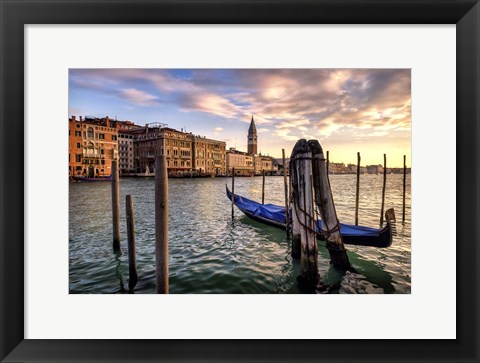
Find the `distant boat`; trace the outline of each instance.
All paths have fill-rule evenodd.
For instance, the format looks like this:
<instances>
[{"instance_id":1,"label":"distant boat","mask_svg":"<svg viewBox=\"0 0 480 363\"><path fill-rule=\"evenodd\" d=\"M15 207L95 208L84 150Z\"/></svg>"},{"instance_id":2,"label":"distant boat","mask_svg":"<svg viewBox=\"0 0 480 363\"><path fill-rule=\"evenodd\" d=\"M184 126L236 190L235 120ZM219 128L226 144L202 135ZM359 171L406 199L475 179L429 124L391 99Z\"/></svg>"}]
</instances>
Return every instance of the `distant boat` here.
<instances>
[{"instance_id":1,"label":"distant boat","mask_svg":"<svg viewBox=\"0 0 480 363\"><path fill-rule=\"evenodd\" d=\"M112 177L111 176L93 177L73 176L72 175L72 179L78 182L94 182L107 181L111 181L112 179Z\"/></svg>"},{"instance_id":2,"label":"distant boat","mask_svg":"<svg viewBox=\"0 0 480 363\"><path fill-rule=\"evenodd\" d=\"M393 229L393 209L389 209L385 214L387 223L383 228L379 229L361 226L349 225L340 223L340 231L344 244L353 245L368 246L380 248L390 247L392 243ZM235 194L234 204L248 217L261 223L286 230L286 224L285 207L269 204L262 204ZM318 219L316 228L319 233L322 228L322 221ZM232 194L226 186L227 197L232 201ZM322 241L322 236L318 233L316 237Z\"/></svg>"},{"instance_id":3,"label":"distant boat","mask_svg":"<svg viewBox=\"0 0 480 363\"><path fill-rule=\"evenodd\" d=\"M156 175L153 173L151 173L149 168L147 164L145 171L145 173L136 173L135 176L138 177L153 177Z\"/></svg>"}]
</instances>

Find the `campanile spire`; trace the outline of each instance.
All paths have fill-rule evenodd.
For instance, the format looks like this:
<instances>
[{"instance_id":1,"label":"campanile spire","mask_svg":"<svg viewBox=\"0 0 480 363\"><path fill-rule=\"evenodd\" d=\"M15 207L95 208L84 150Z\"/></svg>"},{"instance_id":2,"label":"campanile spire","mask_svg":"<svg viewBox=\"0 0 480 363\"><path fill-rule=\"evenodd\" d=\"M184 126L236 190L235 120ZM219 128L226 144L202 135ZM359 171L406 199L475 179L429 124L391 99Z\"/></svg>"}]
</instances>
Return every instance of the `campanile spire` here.
<instances>
[{"instance_id":1,"label":"campanile spire","mask_svg":"<svg viewBox=\"0 0 480 363\"><path fill-rule=\"evenodd\" d=\"M253 114L252 116L250 126L248 132L248 154L257 154L257 132L255 124Z\"/></svg>"}]
</instances>

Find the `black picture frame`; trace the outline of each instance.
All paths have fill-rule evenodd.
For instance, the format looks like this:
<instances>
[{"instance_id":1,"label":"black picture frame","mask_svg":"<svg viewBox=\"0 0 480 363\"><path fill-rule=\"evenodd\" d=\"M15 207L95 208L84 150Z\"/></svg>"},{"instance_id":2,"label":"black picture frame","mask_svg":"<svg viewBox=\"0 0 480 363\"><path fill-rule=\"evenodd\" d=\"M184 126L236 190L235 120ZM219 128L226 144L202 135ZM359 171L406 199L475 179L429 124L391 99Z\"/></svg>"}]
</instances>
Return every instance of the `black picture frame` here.
<instances>
[{"instance_id":1,"label":"black picture frame","mask_svg":"<svg viewBox=\"0 0 480 363\"><path fill-rule=\"evenodd\" d=\"M0 134L1 141L0 170L0 243L1 269L0 314L0 359L5 362L142 361L200 361L271 362L275 361L390 362L479 362L479 168L480 6L477 1L467 0L400 1L396 0L287 1L214 1L210 0L186 1L155 1L83 0L71 2L67 0L43 1L0 0L1 24L1 111ZM24 49L24 24L157 24L161 23L221 24L235 23L255 24L456 24L457 55L457 79L456 160L457 202L456 211L450 210L444 214L456 218L457 300L457 340L218 340L24 340L24 146ZM454 152L445 144L445 149L438 152ZM437 276L442 274L442 266L438 266ZM447 167L445 172L454 172Z\"/></svg>"}]
</instances>

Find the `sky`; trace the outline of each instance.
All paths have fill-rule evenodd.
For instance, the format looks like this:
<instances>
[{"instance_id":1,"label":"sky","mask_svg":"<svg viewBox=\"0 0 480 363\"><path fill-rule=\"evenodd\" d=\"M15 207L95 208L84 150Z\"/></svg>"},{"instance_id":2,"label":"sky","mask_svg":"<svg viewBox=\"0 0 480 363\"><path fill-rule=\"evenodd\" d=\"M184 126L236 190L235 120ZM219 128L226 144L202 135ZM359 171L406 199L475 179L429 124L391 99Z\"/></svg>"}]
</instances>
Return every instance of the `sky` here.
<instances>
[{"instance_id":1,"label":"sky","mask_svg":"<svg viewBox=\"0 0 480 363\"><path fill-rule=\"evenodd\" d=\"M362 165L383 164L383 153L387 154L387 167L403 167L403 155L407 155L407 165L411 157L411 73L409 69L69 69L69 115L106 117L129 120L141 125L156 122L166 123L169 127L227 142L227 148L233 147L247 152L247 131L253 114L258 134L258 152L279 158L284 147L288 157L295 143L301 138L318 140L325 151L329 149L330 161L357 164L357 152L361 153Z\"/></svg>"}]
</instances>

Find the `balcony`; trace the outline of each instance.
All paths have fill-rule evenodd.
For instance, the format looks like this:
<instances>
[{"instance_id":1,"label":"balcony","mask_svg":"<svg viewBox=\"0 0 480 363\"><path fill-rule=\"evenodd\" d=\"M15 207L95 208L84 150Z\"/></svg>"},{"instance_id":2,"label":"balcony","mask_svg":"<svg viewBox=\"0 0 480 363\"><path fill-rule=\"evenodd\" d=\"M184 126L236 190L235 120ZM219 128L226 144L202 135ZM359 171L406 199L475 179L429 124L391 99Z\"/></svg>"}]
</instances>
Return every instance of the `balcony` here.
<instances>
[{"instance_id":1,"label":"balcony","mask_svg":"<svg viewBox=\"0 0 480 363\"><path fill-rule=\"evenodd\" d=\"M83 158L87 158L100 159L105 159L105 154L83 154Z\"/></svg>"}]
</instances>

